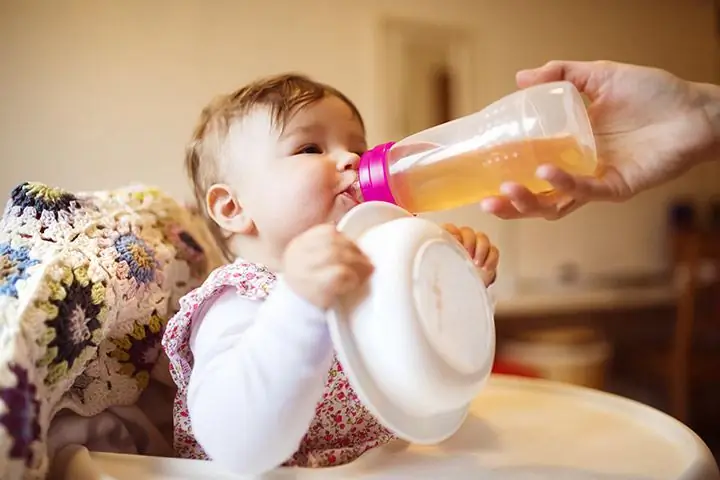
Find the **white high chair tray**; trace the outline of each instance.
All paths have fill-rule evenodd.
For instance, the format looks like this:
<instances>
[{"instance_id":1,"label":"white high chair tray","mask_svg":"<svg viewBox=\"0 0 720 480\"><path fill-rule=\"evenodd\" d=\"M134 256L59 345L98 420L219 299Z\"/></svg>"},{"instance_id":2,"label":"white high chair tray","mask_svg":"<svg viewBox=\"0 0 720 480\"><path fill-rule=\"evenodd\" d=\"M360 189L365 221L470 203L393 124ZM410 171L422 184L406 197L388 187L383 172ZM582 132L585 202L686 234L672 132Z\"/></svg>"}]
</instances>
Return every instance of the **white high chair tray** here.
<instances>
[{"instance_id":1,"label":"white high chair tray","mask_svg":"<svg viewBox=\"0 0 720 480\"><path fill-rule=\"evenodd\" d=\"M430 478L518 480L534 479L571 480L720 480L718 468L708 448L691 430L667 415L634 401L592 390L544 381L501 376L494 376L472 406L470 416L459 432L443 444L431 447L417 447L398 442L370 452L352 464L329 469L280 469L259 478L268 479L407 479ZM210 462L95 453L72 462L66 477L75 480L117 480L233 479L248 478L229 474Z\"/></svg>"}]
</instances>

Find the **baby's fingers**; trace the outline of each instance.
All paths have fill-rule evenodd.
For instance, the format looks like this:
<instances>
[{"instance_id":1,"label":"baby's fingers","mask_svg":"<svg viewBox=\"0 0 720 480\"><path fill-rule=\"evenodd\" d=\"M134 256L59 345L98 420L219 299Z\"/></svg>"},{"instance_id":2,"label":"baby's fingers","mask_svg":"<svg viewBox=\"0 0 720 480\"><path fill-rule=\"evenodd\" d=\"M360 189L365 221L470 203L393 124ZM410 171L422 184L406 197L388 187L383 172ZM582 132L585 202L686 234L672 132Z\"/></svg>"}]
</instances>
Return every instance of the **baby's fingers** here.
<instances>
[{"instance_id":1,"label":"baby's fingers","mask_svg":"<svg viewBox=\"0 0 720 480\"><path fill-rule=\"evenodd\" d=\"M497 270L499 263L499 256L500 258L499 250L493 245L491 245L488 252L487 256L482 264L479 264L480 268L487 271L493 271Z\"/></svg>"},{"instance_id":2,"label":"baby's fingers","mask_svg":"<svg viewBox=\"0 0 720 480\"><path fill-rule=\"evenodd\" d=\"M374 267L370 259L354 242L349 241L345 247L345 252L342 264L356 273L357 277L357 285L364 283L373 272L374 271Z\"/></svg>"},{"instance_id":3,"label":"baby's fingers","mask_svg":"<svg viewBox=\"0 0 720 480\"><path fill-rule=\"evenodd\" d=\"M478 237L476 237L475 231L468 227L461 227L460 230L461 242L463 246L468 253L470 257L474 259L476 258L478 243Z\"/></svg>"},{"instance_id":4,"label":"baby's fingers","mask_svg":"<svg viewBox=\"0 0 720 480\"><path fill-rule=\"evenodd\" d=\"M374 267L369 258L365 254L358 250L359 251L353 251L348 253L344 261L344 266L355 273L358 285L363 282L374 272Z\"/></svg>"},{"instance_id":5,"label":"baby's fingers","mask_svg":"<svg viewBox=\"0 0 720 480\"><path fill-rule=\"evenodd\" d=\"M325 282L328 287L331 297L335 298L351 291L356 288L361 282L360 277L356 269L351 268L345 265L336 265L324 270L327 277Z\"/></svg>"},{"instance_id":6,"label":"baby's fingers","mask_svg":"<svg viewBox=\"0 0 720 480\"><path fill-rule=\"evenodd\" d=\"M473 232L474 248L472 255L473 260L476 266L481 267L485 264L491 248L492 246L490 241L486 235L482 233L478 232Z\"/></svg>"},{"instance_id":7,"label":"baby's fingers","mask_svg":"<svg viewBox=\"0 0 720 480\"><path fill-rule=\"evenodd\" d=\"M467 251L471 258L475 258L477 242L475 231L468 227L464 227L458 228L457 226L450 224L446 224L442 227L455 238L463 247Z\"/></svg>"},{"instance_id":8,"label":"baby's fingers","mask_svg":"<svg viewBox=\"0 0 720 480\"><path fill-rule=\"evenodd\" d=\"M452 235L459 243L462 243L462 237L460 231L460 229L456 226L452 224L444 224L443 223L442 228Z\"/></svg>"},{"instance_id":9,"label":"baby's fingers","mask_svg":"<svg viewBox=\"0 0 720 480\"><path fill-rule=\"evenodd\" d=\"M475 265L481 270L481 275L487 287L494 282L496 277L496 272L499 261L499 251L497 247L491 244L487 236L481 233L477 233L477 242L474 260Z\"/></svg>"},{"instance_id":10,"label":"baby's fingers","mask_svg":"<svg viewBox=\"0 0 720 480\"><path fill-rule=\"evenodd\" d=\"M480 274L486 287L491 285L495 282L497 274L497 269L499 261L499 252L497 248L492 245L490 249L485 263L479 267Z\"/></svg>"}]
</instances>

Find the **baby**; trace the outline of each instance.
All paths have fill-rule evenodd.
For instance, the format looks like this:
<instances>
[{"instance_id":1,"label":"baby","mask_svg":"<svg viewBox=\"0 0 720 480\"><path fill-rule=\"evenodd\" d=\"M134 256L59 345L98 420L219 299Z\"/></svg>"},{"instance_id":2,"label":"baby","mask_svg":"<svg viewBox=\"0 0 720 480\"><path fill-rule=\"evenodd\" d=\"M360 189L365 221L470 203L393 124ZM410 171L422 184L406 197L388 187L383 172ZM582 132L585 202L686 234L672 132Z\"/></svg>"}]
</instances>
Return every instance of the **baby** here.
<instances>
[{"instance_id":1,"label":"baby","mask_svg":"<svg viewBox=\"0 0 720 480\"><path fill-rule=\"evenodd\" d=\"M388 442L394 438L360 403L334 356L324 312L343 294L360 286L372 274L373 266L355 244L337 231L334 224L358 203L354 188L358 158L367 148L363 121L355 105L338 90L300 75L283 75L262 79L216 100L204 109L187 153L186 163L199 206L207 216L216 239L232 263L215 270L204 284L181 300L181 311L170 321L162 341L178 391L175 403L175 449L181 457L215 460L238 474L257 474L280 465L311 467L338 465L352 461L370 449ZM467 228L446 227L469 251L487 284L493 283L499 254L484 235Z\"/></svg>"}]
</instances>

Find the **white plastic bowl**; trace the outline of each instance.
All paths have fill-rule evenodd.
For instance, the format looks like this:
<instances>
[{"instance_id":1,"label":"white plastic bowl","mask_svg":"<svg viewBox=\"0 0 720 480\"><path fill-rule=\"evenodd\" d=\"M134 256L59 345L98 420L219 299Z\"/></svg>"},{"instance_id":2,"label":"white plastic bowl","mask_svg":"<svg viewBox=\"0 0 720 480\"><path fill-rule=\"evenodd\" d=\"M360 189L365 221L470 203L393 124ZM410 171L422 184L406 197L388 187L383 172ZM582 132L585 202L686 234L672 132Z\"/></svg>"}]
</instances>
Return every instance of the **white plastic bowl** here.
<instances>
[{"instance_id":1,"label":"white plastic bowl","mask_svg":"<svg viewBox=\"0 0 720 480\"><path fill-rule=\"evenodd\" d=\"M330 330L339 360L359 398L385 426L407 441L423 444L437 443L451 436L463 423L470 403L481 390L491 371L495 348L495 331L492 305L480 275L462 246L449 234L432 222L413 216L401 208L386 203L370 202L357 206L341 220L337 228L357 242L376 268L367 286L342 300L329 314Z\"/></svg>"}]
</instances>

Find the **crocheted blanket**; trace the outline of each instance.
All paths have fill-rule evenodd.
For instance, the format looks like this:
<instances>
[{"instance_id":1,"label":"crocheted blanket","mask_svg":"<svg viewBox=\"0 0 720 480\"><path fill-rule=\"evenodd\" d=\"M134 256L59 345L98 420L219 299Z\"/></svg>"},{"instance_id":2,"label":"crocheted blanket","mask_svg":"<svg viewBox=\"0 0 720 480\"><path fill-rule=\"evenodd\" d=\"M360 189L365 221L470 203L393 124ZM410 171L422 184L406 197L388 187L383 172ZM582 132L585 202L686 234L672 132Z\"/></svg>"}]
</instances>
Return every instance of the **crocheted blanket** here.
<instances>
[{"instance_id":1,"label":"crocheted blanket","mask_svg":"<svg viewBox=\"0 0 720 480\"><path fill-rule=\"evenodd\" d=\"M104 192L75 194L41 184L26 183L14 188L0 223L0 479L43 478L48 471L47 434L51 419L65 408L83 416L92 416L111 406L134 404L148 383L151 372L160 355L160 341L166 320L175 312L179 297L202 282L208 271L220 263L203 223L171 198L154 189L134 187Z\"/></svg>"}]
</instances>

